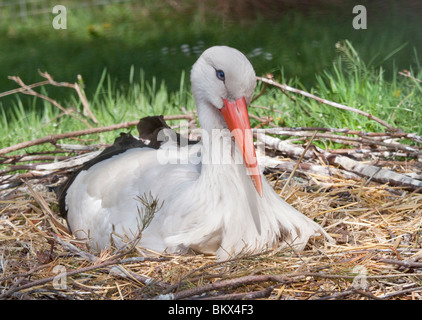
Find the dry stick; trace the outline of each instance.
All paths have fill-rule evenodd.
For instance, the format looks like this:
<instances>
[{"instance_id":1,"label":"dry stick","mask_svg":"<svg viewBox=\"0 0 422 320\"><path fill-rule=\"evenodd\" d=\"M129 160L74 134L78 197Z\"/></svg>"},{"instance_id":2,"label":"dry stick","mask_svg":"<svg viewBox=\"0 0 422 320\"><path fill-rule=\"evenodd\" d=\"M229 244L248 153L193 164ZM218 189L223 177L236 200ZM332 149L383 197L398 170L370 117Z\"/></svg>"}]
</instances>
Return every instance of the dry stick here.
<instances>
[{"instance_id":1,"label":"dry stick","mask_svg":"<svg viewBox=\"0 0 422 320\"><path fill-rule=\"evenodd\" d=\"M378 261L389 264L393 264L404 267L409 268L422 268L422 262L418 262L406 260L402 260L386 259L381 259Z\"/></svg>"},{"instance_id":2,"label":"dry stick","mask_svg":"<svg viewBox=\"0 0 422 320\"><path fill-rule=\"evenodd\" d=\"M131 259L123 259L119 258L124 254L120 254L103 262L86 267L69 271L66 274L67 277L101 268L117 265L125 263L132 263ZM0 300L9 297L15 293L29 288L45 284L54 280L58 276L57 275L30 282L26 284L19 286L15 285L5 292L0 295ZM167 289L168 284L164 282L155 282L148 278L144 279L146 281L142 282L142 277L136 277L136 280L145 284L157 285ZM163 261L169 258L148 258L148 257L143 259L146 261ZM36 267L28 273L23 274L18 284L22 282L23 276L30 275L35 271L39 269L39 267ZM68 249L71 248L67 246Z\"/></svg>"},{"instance_id":3,"label":"dry stick","mask_svg":"<svg viewBox=\"0 0 422 320\"><path fill-rule=\"evenodd\" d=\"M186 279L193 274L204 270L207 269L217 267L217 266L242 260L243 259L248 259L261 256L266 254L270 252L271 251L264 251L266 252L262 252L245 256L239 256L225 260L221 261L214 262L210 264L194 269L190 271L186 274L175 284L168 288L169 289L165 291L161 294L166 294L171 292L173 290L179 288Z\"/></svg>"},{"instance_id":4,"label":"dry stick","mask_svg":"<svg viewBox=\"0 0 422 320\"><path fill-rule=\"evenodd\" d=\"M4 159L0 159L0 163L3 164L8 164L12 163L12 164L20 162L45 161L60 161L65 160L69 158L69 156L59 156L39 155L28 156L26 155L20 155L22 156L12 157L8 157Z\"/></svg>"},{"instance_id":5,"label":"dry stick","mask_svg":"<svg viewBox=\"0 0 422 320\"><path fill-rule=\"evenodd\" d=\"M323 178L332 180L333 177L340 177L344 179L349 180L361 181L362 177L358 175L348 171L343 170L330 166L325 166L313 164L306 162L300 164L298 168L296 168L296 172L310 175L320 179ZM273 171L277 170L278 173L288 172L292 172L297 164L297 161L281 161L272 159L268 157L270 159L264 158L263 165Z\"/></svg>"},{"instance_id":6,"label":"dry stick","mask_svg":"<svg viewBox=\"0 0 422 320\"><path fill-rule=\"evenodd\" d=\"M339 167L345 170L368 178L382 184L389 184L393 186L399 186L409 188L415 190L421 190L422 186L422 181L410 177L404 174L399 173L376 166L359 162L352 159L346 156L331 153L316 146L314 147L328 163L334 166Z\"/></svg>"},{"instance_id":7,"label":"dry stick","mask_svg":"<svg viewBox=\"0 0 422 320\"><path fill-rule=\"evenodd\" d=\"M298 167L302 161L306 153L310 147L314 138L316 137L317 131L315 131L313 135L307 145L300 157L295 166L290 174L289 178L287 180L282 189L281 194L284 194L285 188L289 185L290 181L294 175Z\"/></svg>"},{"instance_id":8,"label":"dry stick","mask_svg":"<svg viewBox=\"0 0 422 320\"><path fill-rule=\"evenodd\" d=\"M266 147L283 152L292 157L300 157L305 149L302 146L291 143L292 142L282 140L262 133L264 131L258 131L253 128L253 133L259 142L263 143ZM309 151L305 153L305 157L309 159L313 158L313 153Z\"/></svg>"},{"instance_id":9,"label":"dry stick","mask_svg":"<svg viewBox=\"0 0 422 320\"><path fill-rule=\"evenodd\" d=\"M355 130L352 130L348 128L339 129L335 128L311 127L302 127L292 128L280 127L278 128L270 128L268 133L272 132L276 132L279 130L280 132L293 131L293 132L298 131L322 131L336 133L348 134L352 135L356 135L363 138L367 138L372 137L375 139L397 138L399 139L406 138L422 144L422 137L414 133L398 132L367 132Z\"/></svg>"},{"instance_id":10,"label":"dry stick","mask_svg":"<svg viewBox=\"0 0 422 320\"><path fill-rule=\"evenodd\" d=\"M198 299L201 300L249 300L263 298L268 298L271 294L274 289L275 286L271 286L267 288L259 291L248 292L246 293L236 293L221 295L202 298Z\"/></svg>"},{"instance_id":11,"label":"dry stick","mask_svg":"<svg viewBox=\"0 0 422 320\"><path fill-rule=\"evenodd\" d=\"M330 164L335 166L339 166L345 170L367 177L371 180L384 184L388 183L393 186L400 186L420 191L422 187L422 181L412 178L404 174L396 173L396 172L372 165L361 163L345 156L337 155L332 154L322 149L315 146L318 151Z\"/></svg>"},{"instance_id":12,"label":"dry stick","mask_svg":"<svg viewBox=\"0 0 422 320\"><path fill-rule=\"evenodd\" d=\"M422 82L422 80L418 79L411 75L409 71L407 70L402 71L404 72L397 72L401 75L409 78L413 80L418 82Z\"/></svg>"},{"instance_id":13,"label":"dry stick","mask_svg":"<svg viewBox=\"0 0 422 320\"><path fill-rule=\"evenodd\" d=\"M22 290L41 285L51 282L58 276L56 275L52 276L38 280L30 282L21 286L12 288L0 295L0 300L9 297L15 293ZM70 271L66 272L66 276L71 276L89 271L101 268L118 263L118 259L110 259L98 264L91 266Z\"/></svg>"},{"instance_id":14,"label":"dry stick","mask_svg":"<svg viewBox=\"0 0 422 320\"><path fill-rule=\"evenodd\" d=\"M46 72L42 72L38 70L39 74L43 77L47 79L48 83L54 86L63 87L67 87L72 88L76 91L83 106L84 110L84 116L88 115L95 124L99 124L96 118L92 112L90 108L87 100L85 96L77 83L73 83L73 84L65 82L58 82L54 80L51 76L51 75ZM77 78L81 78L80 74Z\"/></svg>"},{"instance_id":15,"label":"dry stick","mask_svg":"<svg viewBox=\"0 0 422 320\"><path fill-rule=\"evenodd\" d=\"M367 297L371 299L378 300L383 300L383 298L378 297L369 292L367 292L353 288L351 289L335 293L331 295L326 296L319 298L315 299L318 300L331 300L336 299L347 296L352 294L356 294L361 295Z\"/></svg>"},{"instance_id":16,"label":"dry stick","mask_svg":"<svg viewBox=\"0 0 422 320\"><path fill-rule=\"evenodd\" d=\"M0 155L8 153L25 148L46 143L50 143L54 144L57 140L75 137L84 135L93 134L110 131L127 128L134 126L138 124L139 120L135 120L137 121L126 122L109 126L88 129L70 132L65 133L63 134L51 135L37 139L20 143L6 148L0 149ZM194 116L190 115L173 115L171 116L165 116L164 119L167 120L191 119Z\"/></svg>"},{"instance_id":17,"label":"dry stick","mask_svg":"<svg viewBox=\"0 0 422 320\"><path fill-rule=\"evenodd\" d=\"M42 208L42 211L47 217L52 224L52 227L56 233L60 233L57 231L59 230L64 234L69 234L69 233L68 229L57 220L54 215L50 208L50 207L42 196L37 192L33 189L30 183L24 182L29 191L32 196Z\"/></svg>"},{"instance_id":18,"label":"dry stick","mask_svg":"<svg viewBox=\"0 0 422 320\"><path fill-rule=\"evenodd\" d=\"M401 130L392 126L383 120L368 113L361 110L344 105L321 98L309 93L289 86L285 84L281 84L274 81L275 80L259 77L256 78L263 82L277 87L284 91L288 91L303 95L307 97L315 100L321 103L329 105L333 107L357 113L377 122L384 126L391 131L395 132L399 132L403 130Z\"/></svg>"},{"instance_id":19,"label":"dry stick","mask_svg":"<svg viewBox=\"0 0 422 320\"><path fill-rule=\"evenodd\" d=\"M36 83L29 85L28 84L25 88L23 87L11 90L1 93L0 94L0 98L4 97L8 95L14 94L25 91L29 88L31 89L36 87L44 85L49 84L49 81L44 81Z\"/></svg>"},{"instance_id":20,"label":"dry stick","mask_svg":"<svg viewBox=\"0 0 422 320\"><path fill-rule=\"evenodd\" d=\"M331 134L325 133L317 133L316 136L318 138L323 138L331 140L337 142L344 143L345 140L351 142L355 145L359 144L378 145L394 150L401 150L416 156L422 154L418 149L412 146L395 143L390 143L369 138L370 137L349 137ZM268 128L266 129L254 129L258 132L262 131L267 134L280 135L290 136L307 137L314 136L311 132L304 131L284 130L277 128Z\"/></svg>"},{"instance_id":21,"label":"dry stick","mask_svg":"<svg viewBox=\"0 0 422 320\"><path fill-rule=\"evenodd\" d=\"M283 276L273 275L258 275L254 276L245 276L232 279L222 280L199 287L184 290L173 294L160 295L155 299L160 300L174 300L183 299L194 296L200 295L206 292L222 289L228 289L226 288L234 289L241 286L246 285L257 283L266 282L275 282L285 284L293 282L293 280L289 278Z\"/></svg>"},{"instance_id":22,"label":"dry stick","mask_svg":"<svg viewBox=\"0 0 422 320\"><path fill-rule=\"evenodd\" d=\"M388 293L384 295L379 297L379 299L387 299L395 296L402 295L407 293L411 293L417 291L422 291L422 286L420 286L418 287L410 288L402 290L396 291L397 292Z\"/></svg>"},{"instance_id":23,"label":"dry stick","mask_svg":"<svg viewBox=\"0 0 422 320\"><path fill-rule=\"evenodd\" d=\"M68 115L84 123L87 127L92 128L92 127L86 120L78 118L78 117L73 114L73 113L66 109L62 106L56 101L33 90L22 81L20 77L14 76L10 76L7 78L14 81L24 89L22 93L29 95L35 96L49 102L64 112L64 114Z\"/></svg>"},{"instance_id":24,"label":"dry stick","mask_svg":"<svg viewBox=\"0 0 422 320\"><path fill-rule=\"evenodd\" d=\"M17 277L22 278L30 276L35 273L35 272L45 268L49 267L49 264L42 264L44 265L39 265L32 268L27 272L18 274L13 274L0 278L0 283L4 282L6 281Z\"/></svg>"},{"instance_id":25,"label":"dry stick","mask_svg":"<svg viewBox=\"0 0 422 320\"><path fill-rule=\"evenodd\" d=\"M398 173L372 165L359 162L347 157L332 153L315 146L315 148L322 157L329 163L334 166L338 167L338 166L346 171L369 178L372 180L382 184L389 183L394 186L401 186L413 189L414 190L421 190L422 186L422 181L410 177L404 174ZM269 136L262 135L262 131L257 130L257 137L259 141L264 142L266 146L273 148L280 151L284 151L284 146L290 143L286 141L282 141L279 139ZM300 153L308 157L310 156L305 153L304 154L305 148L294 144L294 154L298 155Z\"/></svg>"}]
</instances>

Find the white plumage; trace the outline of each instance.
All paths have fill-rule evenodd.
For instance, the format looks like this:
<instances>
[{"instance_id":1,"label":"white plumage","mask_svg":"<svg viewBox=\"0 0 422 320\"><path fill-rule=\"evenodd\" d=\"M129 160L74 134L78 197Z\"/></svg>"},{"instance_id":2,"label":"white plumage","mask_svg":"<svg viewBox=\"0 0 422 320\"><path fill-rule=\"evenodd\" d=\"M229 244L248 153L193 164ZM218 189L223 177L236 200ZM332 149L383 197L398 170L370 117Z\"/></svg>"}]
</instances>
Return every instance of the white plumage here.
<instances>
[{"instance_id":1,"label":"white plumage","mask_svg":"<svg viewBox=\"0 0 422 320\"><path fill-rule=\"evenodd\" d=\"M149 226L143 231L139 246L153 251L177 253L190 249L207 254L215 254L219 260L243 253L257 252L278 245L283 246L287 244L301 250L312 235L324 235L329 238L320 226L296 210L279 197L265 180L257 170L256 164L244 165L256 152L250 150L252 143L246 134L246 142L229 131L231 115L226 114L228 108L235 108L235 117L242 117L237 123L246 128L249 124L241 115L242 100L249 105L256 83L255 73L250 63L243 54L232 48L221 46L207 49L193 66L191 74L192 91L198 110L198 119L203 131L201 144L179 147L173 139L161 144L159 150L147 147L131 149L95 164L88 169L80 172L67 190L65 197L68 225L78 238L85 238L93 249L102 249L110 245L110 238L115 246L120 246L137 235L140 224L139 212L143 210L143 205L136 197L150 194L161 204Z\"/></svg>"}]
</instances>

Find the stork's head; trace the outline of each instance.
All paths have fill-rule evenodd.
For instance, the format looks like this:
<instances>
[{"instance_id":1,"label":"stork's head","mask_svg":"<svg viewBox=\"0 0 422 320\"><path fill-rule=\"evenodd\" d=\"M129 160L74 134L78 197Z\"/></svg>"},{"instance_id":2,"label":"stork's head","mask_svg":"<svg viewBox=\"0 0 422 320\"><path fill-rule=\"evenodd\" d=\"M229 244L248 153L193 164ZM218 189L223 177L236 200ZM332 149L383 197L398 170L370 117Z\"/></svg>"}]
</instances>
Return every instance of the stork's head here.
<instances>
[{"instance_id":1,"label":"stork's head","mask_svg":"<svg viewBox=\"0 0 422 320\"><path fill-rule=\"evenodd\" d=\"M249 104L252 98L256 84L256 79L255 72L251 64L244 54L237 50L226 46L214 46L204 51L192 68L191 75L192 91L196 101L202 101L219 109L223 108L224 104L223 100L234 101L245 98L247 104Z\"/></svg>"},{"instance_id":2,"label":"stork's head","mask_svg":"<svg viewBox=\"0 0 422 320\"><path fill-rule=\"evenodd\" d=\"M254 69L244 54L237 50L226 46L215 46L204 51L192 68L191 75L192 92L198 107L198 116L202 126L209 122L211 123L211 128L213 123L229 128L238 148L242 153L246 167L258 193L262 196L262 184L261 177L256 157L247 109L247 106L252 99L256 83L256 77Z\"/></svg>"}]
</instances>

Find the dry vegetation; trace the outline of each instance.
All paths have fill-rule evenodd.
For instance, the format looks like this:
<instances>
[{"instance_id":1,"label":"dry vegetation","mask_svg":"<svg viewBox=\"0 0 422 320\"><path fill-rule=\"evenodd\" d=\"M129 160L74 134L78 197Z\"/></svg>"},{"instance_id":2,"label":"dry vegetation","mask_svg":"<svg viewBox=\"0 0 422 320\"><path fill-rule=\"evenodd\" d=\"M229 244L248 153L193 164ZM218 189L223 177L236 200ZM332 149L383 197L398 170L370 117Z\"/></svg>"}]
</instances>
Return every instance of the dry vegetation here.
<instances>
[{"instance_id":1,"label":"dry vegetation","mask_svg":"<svg viewBox=\"0 0 422 320\"><path fill-rule=\"evenodd\" d=\"M288 191L289 202L309 216L317 219L336 240L334 245L317 239L311 242L304 252L280 252L276 250L261 254L220 263L216 263L212 257L196 256L165 256L154 258L141 258L132 248L118 252L107 251L97 257L86 252L83 245L74 240L66 231L66 223L55 215L56 199L54 194L38 181L30 179L17 190L2 191L0 218L0 243L1 299L145 299L163 297L179 299L200 298L206 299L257 298L280 299L420 299L422 288L421 210L422 204L422 194L410 193L380 185L359 183L353 181L338 179L328 187L310 192L303 184L290 187ZM65 279L57 278L63 270L67 273ZM316 177L312 177L314 187L321 181Z\"/></svg>"},{"instance_id":2,"label":"dry vegetation","mask_svg":"<svg viewBox=\"0 0 422 320\"><path fill-rule=\"evenodd\" d=\"M65 221L58 216L57 198L51 188L62 182L75 166L75 155L90 155L93 150L65 150L66 146L56 144L56 154L7 155L0 150L0 158L5 167L0 176L0 299L291 299L421 299L422 289L422 195L418 186L420 167L420 137L390 128L380 140L378 135L365 135L365 139L351 142L360 145L343 150L322 150L311 144L312 140L335 139L331 136L303 135L303 130L299 131L309 147L290 145L300 150L296 155L283 144L266 142L268 167L267 177L281 196L306 215L318 221L337 242L329 244L322 239L313 239L303 252L271 250L262 254L237 258L222 262L215 262L214 258L200 255L143 257L131 246L118 251L105 251L96 257L68 233ZM35 161L53 160L60 151L62 161L50 162L44 166ZM349 158L361 167L342 165L342 158ZM401 139L413 139L412 148L408 149ZM349 137L351 132L337 132L337 138ZM394 152L407 158L391 160ZM393 139L397 148L393 151L392 142L384 142L388 138ZM393 186L387 179L399 176ZM262 124L270 124L271 119L262 119ZM379 168L374 172L365 170L373 167ZM353 131L353 137L359 139L359 134ZM192 119L192 115L185 115L187 119Z\"/></svg>"}]
</instances>

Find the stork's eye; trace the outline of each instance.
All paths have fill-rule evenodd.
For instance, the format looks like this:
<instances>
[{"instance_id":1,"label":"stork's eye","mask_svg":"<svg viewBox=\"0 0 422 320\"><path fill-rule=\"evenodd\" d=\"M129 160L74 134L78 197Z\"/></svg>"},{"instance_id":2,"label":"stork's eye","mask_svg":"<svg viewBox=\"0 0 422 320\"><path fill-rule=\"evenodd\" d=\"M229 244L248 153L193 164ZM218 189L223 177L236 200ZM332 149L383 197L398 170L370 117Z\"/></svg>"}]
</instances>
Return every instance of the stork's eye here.
<instances>
[{"instance_id":1,"label":"stork's eye","mask_svg":"<svg viewBox=\"0 0 422 320\"><path fill-rule=\"evenodd\" d=\"M216 75L219 80L225 81L225 75L223 71L221 70L216 70Z\"/></svg>"}]
</instances>

